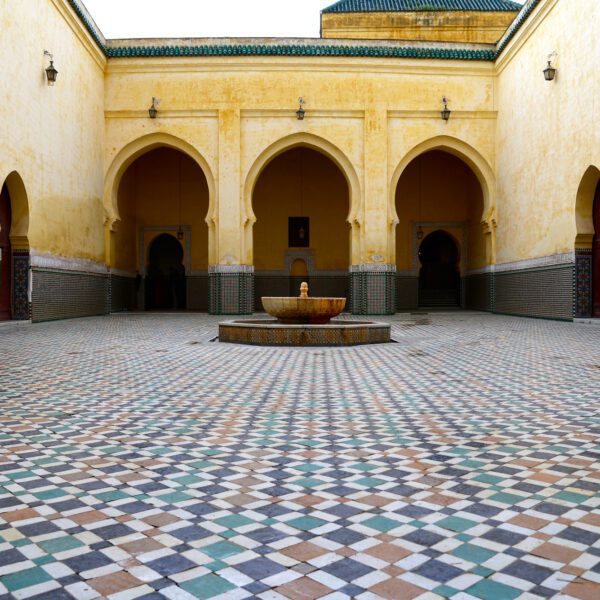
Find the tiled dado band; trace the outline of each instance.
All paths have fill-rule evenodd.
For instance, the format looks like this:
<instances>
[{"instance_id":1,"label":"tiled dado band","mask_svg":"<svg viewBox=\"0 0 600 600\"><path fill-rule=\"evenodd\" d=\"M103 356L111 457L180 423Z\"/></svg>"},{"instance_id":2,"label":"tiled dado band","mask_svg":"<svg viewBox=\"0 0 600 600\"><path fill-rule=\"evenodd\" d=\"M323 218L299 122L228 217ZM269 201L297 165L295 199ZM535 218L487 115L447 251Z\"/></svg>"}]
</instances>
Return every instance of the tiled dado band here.
<instances>
[{"instance_id":1,"label":"tiled dado band","mask_svg":"<svg viewBox=\"0 0 600 600\"><path fill-rule=\"evenodd\" d=\"M104 265L83 260L58 258L26 251L15 251L13 258L13 318L38 321L98 315L140 308L139 299L143 281L133 275L116 272L109 273ZM575 252L508 264L469 273L462 281L464 308L507 314L568 320L574 317L589 317L591 313L591 252L587 249ZM353 265L348 278L341 275L330 282L316 278L312 288L313 295L350 295L349 310L355 314L382 315L419 308L418 273L396 273L394 265ZM187 278L188 309L208 310L213 314L245 315L254 312L257 295L270 295L277 283L281 289L276 295L289 295L292 277L278 281L263 277L250 266L214 266L206 273L193 274ZM31 283L28 275L31 266Z\"/></svg>"},{"instance_id":2,"label":"tiled dado band","mask_svg":"<svg viewBox=\"0 0 600 600\"><path fill-rule=\"evenodd\" d=\"M396 310L395 298L396 294L396 265L384 264L364 264L350 266L351 294L351 310L353 314L362 315L383 315L394 314Z\"/></svg>"},{"instance_id":3,"label":"tiled dado band","mask_svg":"<svg viewBox=\"0 0 600 600\"><path fill-rule=\"evenodd\" d=\"M209 313L219 315L248 315L253 313L254 307L254 295L253 291L254 267L243 265L219 265L209 267L209 287L210 291L209 306Z\"/></svg>"},{"instance_id":4,"label":"tiled dado band","mask_svg":"<svg viewBox=\"0 0 600 600\"><path fill-rule=\"evenodd\" d=\"M91 261L58 257L31 252L31 263L32 290L31 299L31 317L34 322L108 314L110 308L110 293L109 276L105 266Z\"/></svg>"},{"instance_id":5,"label":"tiled dado band","mask_svg":"<svg viewBox=\"0 0 600 600\"><path fill-rule=\"evenodd\" d=\"M29 293L30 289L29 281L30 261L30 250L12 250L12 320L26 320L30 319L30 297Z\"/></svg>"},{"instance_id":6,"label":"tiled dado band","mask_svg":"<svg viewBox=\"0 0 600 600\"><path fill-rule=\"evenodd\" d=\"M576 318L590 318L592 314L592 249L577 249L575 256L574 283L574 312Z\"/></svg>"}]
</instances>

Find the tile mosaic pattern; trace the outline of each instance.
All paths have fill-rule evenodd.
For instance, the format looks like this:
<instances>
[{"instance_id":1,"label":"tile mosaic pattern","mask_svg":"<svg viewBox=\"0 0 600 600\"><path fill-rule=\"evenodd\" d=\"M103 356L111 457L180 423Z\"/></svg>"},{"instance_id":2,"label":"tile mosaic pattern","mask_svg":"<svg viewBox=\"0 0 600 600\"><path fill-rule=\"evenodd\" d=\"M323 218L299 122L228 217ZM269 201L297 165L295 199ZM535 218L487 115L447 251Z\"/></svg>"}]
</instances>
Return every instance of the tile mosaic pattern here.
<instances>
[{"instance_id":1,"label":"tile mosaic pattern","mask_svg":"<svg viewBox=\"0 0 600 600\"><path fill-rule=\"evenodd\" d=\"M0 328L0 599L245 599L435 599L478 600L526 599L595 600L600 597L600 354L600 329L590 326L477 314L392 316L396 344L340 349L272 349L209 343L219 318L199 315L126 315Z\"/></svg>"}]
</instances>

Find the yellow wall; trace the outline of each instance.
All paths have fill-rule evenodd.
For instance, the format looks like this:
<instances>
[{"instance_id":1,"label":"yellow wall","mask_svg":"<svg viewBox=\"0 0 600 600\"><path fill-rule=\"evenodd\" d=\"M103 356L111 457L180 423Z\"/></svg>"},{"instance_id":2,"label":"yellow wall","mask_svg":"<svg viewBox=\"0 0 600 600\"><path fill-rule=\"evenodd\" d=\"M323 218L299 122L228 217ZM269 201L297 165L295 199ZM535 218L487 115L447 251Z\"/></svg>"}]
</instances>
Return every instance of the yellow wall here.
<instances>
[{"instance_id":1,"label":"yellow wall","mask_svg":"<svg viewBox=\"0 0 600 600\"><path fill-rule=\"evenodd\" d=\"M257 221L254 227L254 262L256 270L280 270L284 268L285 254L288 249L288 217L310 217L310 250L314 251L314 265L317 270L347 270L349 263L349 226L346 221L349 210L348 187L344 176L331 160L315 151L297 147L275 158L262 173L256 185L253 196L253 206Z\"/></svg>"},{"instance_id":2,"label":"yellow wall","mask_svg":"<svg viewBox=\"0 0 600 600\"><path fill-rule=\"evenodd\" d=\"M0 0L0 54L3 58L0 85L0 186L10 172L17 171L24 183L29 205L30 224L27 238L34 251L69 257L77 257L103 262L104 248L102 192L103 188L103 95L105 59L64 0ZM59 74L55 87L47 86L45 70L49 61L43 54L44 50L52 51Z\"/></svg>"},{"instance_id":3,"label":"yellow wall","mask_svg":"<svg viewBox=\"0 0 600 600\"><path fill-rule=\"evenodd\" d=\"M302 144L328 155L344 173L349 197L344 213L351 222L350 264L395 263L397 233L396 184L404 167L421 151L443 148L466 160L483 187L483 212L470 215L474 236L484 234L474 223L485 219L490 233L478 247L486 249L486 258L474 258L471 266L516 261L572 251L578 231L589 230L588 203L582 202L576 219L576 197L596 182L581 183L590 166L600 167L600 81L595 77L600 49L600 4L595 0L542 0L496 62L355 57L252 56L162 57L105 60L65 0L0 0L0 49L5 57L0 95L0 183L14 170L21 176L30 201L28 241L34 250L66 257L90 259L132 269L133 249L126 250L134 216L126 206L120 216L116 193L122 172L143 150L162 145L183 149L203 167L207 180L206 199L209 225L208 260L204 255L206 244L194 245L193 267L254 264L253 227L260 233L260 215L253 212L252 191L263 166L288 146ZM46 86L44 48L53 51L60 78L54 88ZM548 84L541 75L548 54L556 49L557 80ZM452 115L447 123L440 118L441 96L448 96ZM153 96L161 98L158 119L149 120L147 111ZM306 99L306 119L300 122L295 115L299 95ZM105 252L104 220L113 231ZM172 221L168 213L153 214L151 220ZM174 40L168 43L184 45L203 41ZM347 256L333 262L348 266Z\"/></svg>"},{"instance_id":4,"label":"yellow wall","mask_svg":"<svg viewBox=\"0 0 600 600\"><path fill-rule=\"evenodd\" d=\"M481 187L476 177L467 165L458 158L444 152L434 151L422 155L410 163L401 176L396 193L396 206L400 223L396 229L396 265L399 270L409 270L419 265L413 252L414 224L422 222L431 224L423 226L423 232L425 236L438 229L443 229L452 235L458 243L461 253L461 267L465 270L476 269L486 265L486 252L483 230L480 224L483 203ZM464 245L463 223L466 228L466 249Z\"/></svg>"},{"instance_id":5,"label":"yellow wall","mask_svg":"<svg viewBox=\"0 0 600 600\"><path fill-rule=\"evenodd\" d=\"M516 12L465 12L420 11L416 12L336 13L326 13L321 15L322 38L384 39L422 41L478 43L494 43L500 39L515 17Z\"/></svg>"},{"instance_id":6,"label":"yellow wall","mask_svg":"<svg viewBox=\"0 0 600 600\"><path fill-rule=\"evenodd\" d=\"M208 270L208 228L205 220L208 210L208 190L206 178L198 165L189 157L178 151L166 148L161 148L149 152L136 160L123 175L119 190L119 207L122 219L114 238L115 268L136 272L140 263L139 248L140 228L154 228L145 233L144 246L146 254L153 239L164 232L176 233L168 229L179 225L191 227L191 269L196 270ZM181 222L179 218L179 192L181 201Z\"/></svg>"},{"instance_id":7,"label":"yellow wall","mask_svg":"<svg viewBox=\"0 0 600 600\"><path fill-rule=\"evenodd\" d=\"M577 233L575 211L578 190L583 177L590 166L600 167L600 81L596 75L600 53L600 3L596 0L544 0L509 46L498 63L498 79L496 105L498 109L498 152L496 166L498 174L498 221L497 242L499 263L540 257L572 251ZM558 72L554 82L545 82L542 72L546 65L548 55L555 50L559 55L553 60Z\"/></svg>"},{"instance_id":8,"label":"yellow wall","mask_svg":"<svg viewBox=\"0 0 600 600\"><path fill-rule=\"evenodd\" d=\"M395 263L395 232L390 226L395 210L390 195L395 170L407 153L428 139L444 136L473 148L487 164L494 165L495 128L493 64L482 62L353 57L205 57L110 59L106 79L106 115L105 172L109 172L122 151L138 138L148 135L162 135L188 143L203 156L215 178L218 191L211 213L215 219L215 229L211 239L211 264L254 265L252 190L261 169L256 167L286 148L300 143L318 149L335 160L351 183L349 212L352 223L351 264ZM444 94L450 98L453 116L447 124L440 118L441 99ZM152 121L146 114L152 95L161 98L158 118ZM297 100L302 95L306 100L306 117L302 122L296 118ZM111 214L111 196L105 196L107 213Z\"/></svg>"}]
</instances>

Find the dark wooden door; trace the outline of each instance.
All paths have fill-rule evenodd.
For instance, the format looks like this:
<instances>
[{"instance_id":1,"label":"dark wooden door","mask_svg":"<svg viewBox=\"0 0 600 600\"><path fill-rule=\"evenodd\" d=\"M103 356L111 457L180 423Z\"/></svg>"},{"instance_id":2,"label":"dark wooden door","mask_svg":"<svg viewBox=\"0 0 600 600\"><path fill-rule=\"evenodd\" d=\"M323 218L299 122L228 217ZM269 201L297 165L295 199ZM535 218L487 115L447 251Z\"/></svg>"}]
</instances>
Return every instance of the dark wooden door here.
<instances>
[{"instance_id":1,"label":"dark wooden door","mask_svg":"<svg viewBox=\"0 0 600 600\"><path fill-rule=\"evenodd\" d=\"M593 210L593 214L595 233L593 241L592 254L592 268L593 312L593 317L600 318L600 182L596 189Z\"/></svg>"},{"instance_id":2,"label":"dark wooden door","mask_svg":"<svg viewBox=\"0 0 600 600\"><path fill-rule=\"evenodd\" d=\"M11 216L11 207L7 189L4 185L0 194L0 320L9 320L11 317L11 296L12 274L12 258L10 240Z\"/></svg>"}]
</instances>

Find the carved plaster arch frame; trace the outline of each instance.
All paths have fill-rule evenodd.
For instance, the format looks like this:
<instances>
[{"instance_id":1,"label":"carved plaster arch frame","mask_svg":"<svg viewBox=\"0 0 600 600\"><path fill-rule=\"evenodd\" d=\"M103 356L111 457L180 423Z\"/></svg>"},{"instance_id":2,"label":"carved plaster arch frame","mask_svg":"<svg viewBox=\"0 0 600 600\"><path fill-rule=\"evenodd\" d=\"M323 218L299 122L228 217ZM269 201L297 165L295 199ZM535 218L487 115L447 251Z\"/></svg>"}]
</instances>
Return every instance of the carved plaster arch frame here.
<instances>
[{"instance_id":1,"label":"carved plaster arch frame","mask_svg":"<svg viewBox=\"0 0 600 600\"><path fill-rule=\"evenodd\" d=\"M252 205L253 194L256 183L264 170L273 159L287 151L299 147L303 147L318 151L334 162L343 174L348 184L349 198L349 212L346 219L351 227L351 236L349 264L356 264L360 262L361 250L360 244L361 212L362 199L360 183L354 166L346 154L335 145L322 137L304 132L300 132L282 138L269 146L255 159L245 178L244 191L244 213L242 217L243 237L243 256L248 258L251 265L253 261L253 227L257 220Z\"/></svg>"},{"instance_id":2,"label":"carved plaster arch frame","mask_svg":"<svg viewBox=\"0 0 600 600\"><path fill-rule=\"evenodd\" d=\"M595 230L593 220L593 208L596 189L600 181L600 169L594 165L590 165L586 170L579 180L576 196L575 209L575 220L576 232L575 247L579 249L588 248L592 248L592 241L595 234Z\"/></svg>"},{"instance_id":3,"label":"carved plaster arch frame","mask_svg":"<svg viewBox=\"0 0 600 600\"><path fill-rule=\"evenodd\" d=\"M4 184L7 186L11 204L12 220L11 230L9 234L13 246L18 249L29 249L29 243L28 237L29 229L30 209L28 196L24 182L18 171L13 171L0 178L0 190Z\"/></svg>"},{"instance_id":4,"label":"carved plaster arch frame","mask_svg":"<svg viewBox=\"0 0 600 600\"><path fill-rule=\"evenodd\" d=\"M496 263L496 227L497 223L496 210L496 178L493 170L489 163L482 154L469 144L457 138L449 136L437 136L428 139L413 147L402 159L396 168L392 176L389 190L388 219L389 229L388 236L390 257L395 257L395 229L399 222L396 206L396 192L399 181L406 168L414 159L427 152L435 150L441 150L457 157L470 167L480 183L483 197L483 207L481 219L481 224L486 233L490 235L490 245L488 251L488 263L492 265Z\"/></svg>"},{"instance_id":5,"label":"carved plaster arch frame","mask_svg":"<svg viewBox=\"0 0 600 600\"><path fill-rule=\"evenodd\" d=\"M206 160L194 146L179 137L163 132L157 132L137 138L126 145L119 151L111 163L105 175L104 198L105 226L107 238L106 243L106 263L111 264L109 233L116 231L120 218L118 203L118 191L122 177L130 165L139 157L157 148L165 147L181 151L195 161L202 171L207 181L209 200L207 214L205 218L209 231L209 264L214 264L216 257L216 209L217 185L211 168Z\"/></svg>"}]
</instances>

